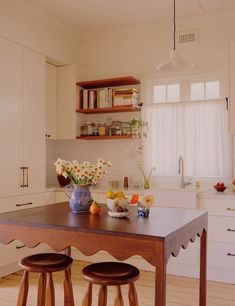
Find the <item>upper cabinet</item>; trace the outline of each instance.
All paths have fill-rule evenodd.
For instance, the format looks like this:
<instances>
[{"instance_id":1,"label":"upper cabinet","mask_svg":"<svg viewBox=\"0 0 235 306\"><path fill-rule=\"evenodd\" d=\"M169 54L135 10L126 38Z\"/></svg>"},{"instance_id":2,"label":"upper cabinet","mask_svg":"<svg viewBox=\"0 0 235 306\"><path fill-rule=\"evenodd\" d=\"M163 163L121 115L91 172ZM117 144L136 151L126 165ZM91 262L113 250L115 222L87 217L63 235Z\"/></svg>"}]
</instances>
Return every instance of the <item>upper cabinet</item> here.
<instances>
[{"instance_id":1,"label":"upper cabinet","mask_svg":"<svg viewBox=\"0 0 235 306\"><path fill-rule=\"evenodd\" d=\"M1 108L0 117L0 126L1 154L0 164L1 170L1 184L0 197L4 196L17 195L27 193L41 192L45 191L45 90L45 58L40 54L4 39L0 38L0 47L1 51L0 64L1 68L0 73L0 104Z\"/></svg>"},{"instance_id":2,"label":"upper cabinet","mask_svg":"<svg viewBox=\"0 0 235 306\"><path fill-rule=\"evenodd\" d=\"M127 77L123 77L106 79L83 82L77 82L78 89L77 100L77 114L83 114L83 122L80 121L78 126L77 137L79 139L93 140L98 139L110 139L131 138L132 136L130 130L128 127L128 122L131 116L123 114L125 113L140 112L139 91L139 87L140 81L132 76ZM139 117L139 114L130 115L132 116ZM109 112L112 115L108 115Z\"/></svg>"},{"instance_id":3,"label":"upper cabinet","mask_svg":"<svg viewBox=\"0 0 235 306\"><path fill-rule=\"evenodd\" d=\"M231 42L233 43L230 43L230 76L229 74L230 80L229 92L230 96L230 114L229 119L230 123L229 125L231 134L235 135L235 84L234 86L235 82L235 42Z\"/></svg>"},{"instance_id":4,"label":"upper cabinet","mask_svg":"<svg viewBox=\"0 0 235 306\"><path fill-rule=\"evenodd\" d=\"M51 139L57 139L57 113L58 109L57 105L58 95L58 71L57 66L47 63L46 66L46 138Z\"/></svg>"},{"instance_id":5,"label":"upper cabinet","mask_svg":"<svg viewBox=\"0 0 235 306\"><path fill-rule=\"evenodd\" d=\"M76 139L77 131L77 120L82 122L83 118L76 116L77 92L76 81L80 79L84 79L85 73L84 69L77 65L68 65L64 66L58 67L58 106L57 104L58 110L58 139Z\"/></svg>"}]
</instances>

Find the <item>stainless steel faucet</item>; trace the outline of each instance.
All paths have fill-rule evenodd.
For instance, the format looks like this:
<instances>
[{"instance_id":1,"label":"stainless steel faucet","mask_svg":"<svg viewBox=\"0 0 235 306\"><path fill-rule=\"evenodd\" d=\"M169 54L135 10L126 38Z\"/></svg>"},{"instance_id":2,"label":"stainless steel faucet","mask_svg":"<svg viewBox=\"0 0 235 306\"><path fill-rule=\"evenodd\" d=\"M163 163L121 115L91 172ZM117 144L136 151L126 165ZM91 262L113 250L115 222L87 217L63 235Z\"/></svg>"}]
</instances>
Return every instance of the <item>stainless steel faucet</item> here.
<instances>
[{"instance_id":1,"label":"stainless steel faucet","mask_svg":"<svg viewBox=\"0 0 235 306\"><path fill-rule=\"evenodd\" d=\"M192 183L189 182L186 182L184 179L184 162L183 157L184 156L180 155L179 160L179 166L178 173L181 174L180 188L186 188L184 187L188 185Z\"/></svg>"}]
</instances>

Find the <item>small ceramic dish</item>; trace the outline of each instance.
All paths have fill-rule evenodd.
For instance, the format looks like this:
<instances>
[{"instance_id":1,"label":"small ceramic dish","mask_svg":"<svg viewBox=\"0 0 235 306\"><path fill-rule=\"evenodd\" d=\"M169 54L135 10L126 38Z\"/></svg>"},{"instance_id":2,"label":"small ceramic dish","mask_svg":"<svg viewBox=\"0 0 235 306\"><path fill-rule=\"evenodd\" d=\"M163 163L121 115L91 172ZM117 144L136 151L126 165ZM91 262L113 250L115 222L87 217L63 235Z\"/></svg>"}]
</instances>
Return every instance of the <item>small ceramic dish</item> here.
<instances>
[{"instance_id":1,"label":"small ceramic dish","mask_svg":"<svg viewBox=\"0 0 235 306\"><path fill-rule=\"evenodd\" d=\"M124 218L128 216L128 215L132 213L129 211L122 212L118 212L108 211L108 215L115 218Z\"/></svg>"}]
</instances>

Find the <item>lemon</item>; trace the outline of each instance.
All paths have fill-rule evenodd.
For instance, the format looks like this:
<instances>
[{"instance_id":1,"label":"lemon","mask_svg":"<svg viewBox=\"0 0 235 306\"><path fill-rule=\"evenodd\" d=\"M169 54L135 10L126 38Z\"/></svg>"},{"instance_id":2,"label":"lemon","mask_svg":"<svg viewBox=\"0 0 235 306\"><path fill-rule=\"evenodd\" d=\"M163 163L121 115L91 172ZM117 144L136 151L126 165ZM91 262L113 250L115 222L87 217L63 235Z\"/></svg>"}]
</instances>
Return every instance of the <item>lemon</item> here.
<instances>
[{"instance_id":1,"label":"lemon","mask_svg":"<svg viewBox=\"0 0 235 306\"><path fill-rule=\"evenodd\" d=\"M125 194L121 191L117 191L116 193L116 197L119 198L125 198Z\"/></svg>"},{"instance_id":2,"label":"lemon","mask_svg":"<svg viewBox=\"0 0 235 306\"><path fill-rule=\"evenodd\" d=\"M107 191L106 193L106 197L109 199L113 199L117 196L116 195L113 191Z\"/></svg>"}]
</instances>

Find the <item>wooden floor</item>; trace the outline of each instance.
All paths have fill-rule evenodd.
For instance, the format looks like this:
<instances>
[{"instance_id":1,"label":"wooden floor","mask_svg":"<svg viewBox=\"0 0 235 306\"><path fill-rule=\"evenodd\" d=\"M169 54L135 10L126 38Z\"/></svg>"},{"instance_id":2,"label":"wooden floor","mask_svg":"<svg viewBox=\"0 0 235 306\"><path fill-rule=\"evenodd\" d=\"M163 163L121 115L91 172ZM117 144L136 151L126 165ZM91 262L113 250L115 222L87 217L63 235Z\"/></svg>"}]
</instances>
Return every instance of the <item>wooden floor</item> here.
<instances>
[{"instance_id":1,"label":"wooden floor","mask_svg":"<svg viewBox=\"0 0 235 306\"><path fill-rule=\"evenodd\" d=\"M167 306L191 306L198 305L198 281L194 279L169 275L167 278ZM235 306L235 285L213 282L208 282L208 306ZM0 283L0 306L16 306L16 302L18 291L18 289L22 274L21 271L1 279L3 280ZM154 304L154 272L146 272L142 271L140 279L136 283L139 301L139 306L149 306ZM82 298L86 290L87 284L82 278L80 272L83 266L84 266L88 263L75 261L72 271L72 275L75 301L75 305L77 306L81 305ZM62 284L63 278L63 274L60 272L54 274L54 279L56 294L56 306L63 306L63 288ZM37 275L32 273L30 276L30 285L28 301L28 306L36 306ZM114 296L115 292L113 287L108 288L108 306L113 306ZM97 305L97 297L98 289L95 285L93 293L93 301L92 305ZM122 286L125 305L129 305L127 301L127 286Z\"/></svg>"}]
</instances>

